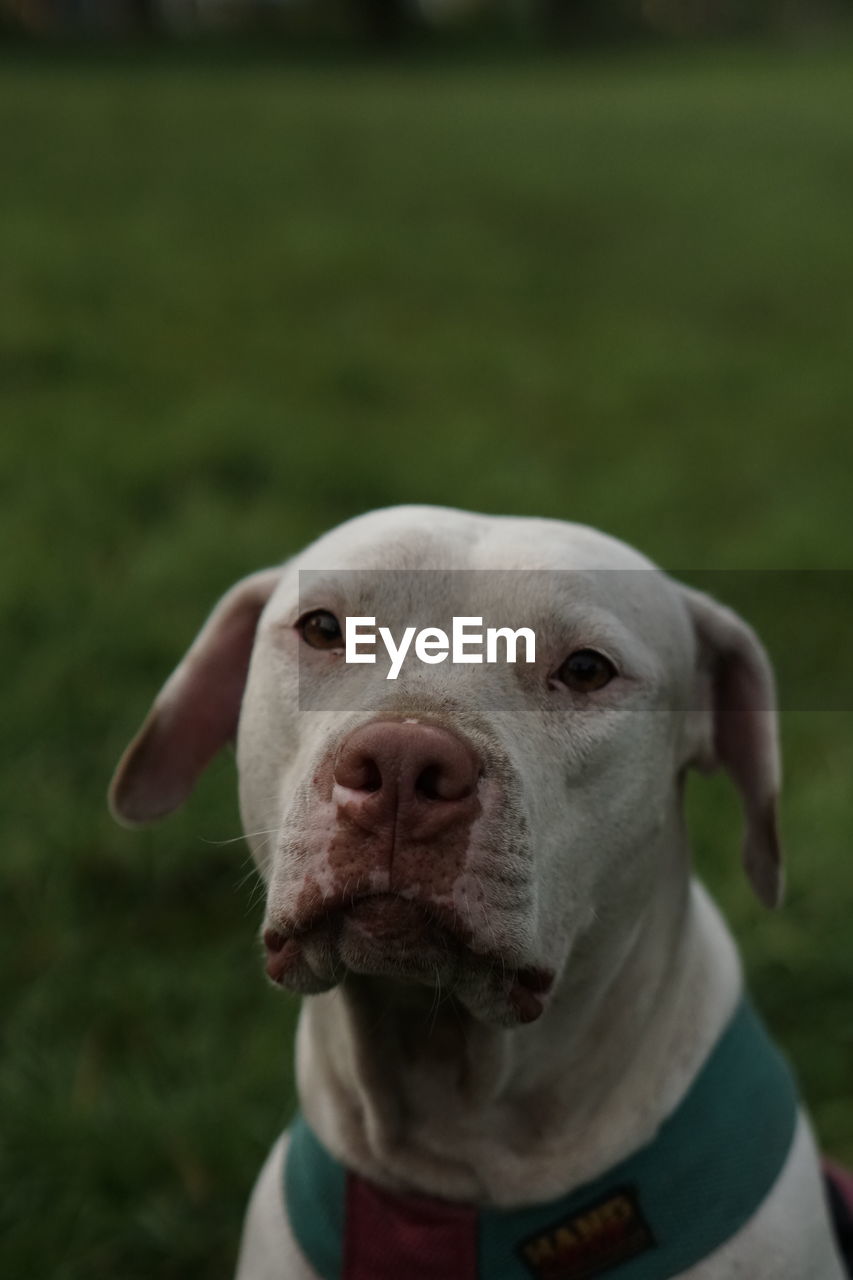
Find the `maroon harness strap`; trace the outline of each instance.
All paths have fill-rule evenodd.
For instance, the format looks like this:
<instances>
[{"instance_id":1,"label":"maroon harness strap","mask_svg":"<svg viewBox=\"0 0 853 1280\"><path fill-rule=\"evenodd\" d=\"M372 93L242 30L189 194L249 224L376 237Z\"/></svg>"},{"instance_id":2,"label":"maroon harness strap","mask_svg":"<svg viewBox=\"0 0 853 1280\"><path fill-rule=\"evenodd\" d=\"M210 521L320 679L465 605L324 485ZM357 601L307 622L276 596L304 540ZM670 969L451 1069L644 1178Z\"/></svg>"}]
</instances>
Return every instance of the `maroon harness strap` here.
<instances>
[{"instance_id":1,"label":"maroon harness strap","mask_svg":"<svg viewBox=\"0 0 853 1280\"><path fill-rule=\"evenodd\" d=\"M394 1194L348 1174L346 1188L346 1224L343 1257L343 1280L466 1280L477 1280L477 1209L468 1206L455 1205L421 1196L406 1196Z\"/></svg>"},{"instance_id":2,"label":"maroon harness strap","mask_svg":"<svg viewBox=\"0 0 853 1280\"><path fill-rule=\"evenodd\" d=\"M849 1212L853 1215L853 1172L849 1171L826 1157L823 1161L823 1168L826 1175L831 1181L840 1196L848 1207Z\"/></svg>"},{"instance_id":3,"label":"maroon harness strap","mask_svg":"<svg viewBox=\"0 0 853 1280\"><path fill-rule=\"evenodd\" d=\"M853 1173L825 1158L823 1165L827 1194L838 1246L847 1269L847 1274L853 1279Z\"/></svg>"}]
</instances>

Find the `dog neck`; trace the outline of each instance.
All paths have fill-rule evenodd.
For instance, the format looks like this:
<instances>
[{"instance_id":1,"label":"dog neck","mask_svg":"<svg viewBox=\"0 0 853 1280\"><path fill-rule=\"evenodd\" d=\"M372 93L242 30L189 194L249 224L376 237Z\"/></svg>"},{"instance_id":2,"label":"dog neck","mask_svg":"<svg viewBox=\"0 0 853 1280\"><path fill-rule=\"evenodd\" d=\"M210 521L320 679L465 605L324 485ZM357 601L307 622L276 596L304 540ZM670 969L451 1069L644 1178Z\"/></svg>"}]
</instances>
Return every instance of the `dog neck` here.
<instances>
[{"instance_id":1,"label":"dog neck","mask_svg":"<svg viewBox=\"0 0 853 1280\"><path fill-rule=\"evenodd\" d=\"M647 1142L682 1098L735 1006L741 987L738 958L725 926L702 887L682 873L654 898L620 949L609 936L588 935L538 1022L511 1030L479 1023L454 1000L407 984L350 976L334 991L305 1000L297 1040L297 1073L303 1112L320 1139L347 1167L387 1187L490 1205L511 1206L550 1199L587 1182Z\"/></svg>"}]
</instances>

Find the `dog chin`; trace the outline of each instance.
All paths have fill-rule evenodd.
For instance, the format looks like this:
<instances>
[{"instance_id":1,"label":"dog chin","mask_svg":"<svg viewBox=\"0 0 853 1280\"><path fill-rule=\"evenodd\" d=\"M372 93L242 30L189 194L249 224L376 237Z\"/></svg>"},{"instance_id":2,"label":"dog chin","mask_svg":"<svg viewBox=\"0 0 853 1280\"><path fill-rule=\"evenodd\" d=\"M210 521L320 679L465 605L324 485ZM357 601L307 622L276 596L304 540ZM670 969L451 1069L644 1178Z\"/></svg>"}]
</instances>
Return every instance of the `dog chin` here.
<instances>
[{"instance_id":1,"label":"dog chin","mask_svg":"<svg viewBox=\"0 0 853 1280\"><path fill-rule=\"evenodd\" d=\"M380 978L432 988L441 998L452 998L479 1022L508 1027L535 1021L543 1012L554 975L534 967L518 968L506 958L474 951L462 935L421 904L389 894L376 894L318 917L307 930L292 939L290 960L276 980L283 986L298 994L316 994L333 988L349 974Z\"/></svg>"},{"instance_id":2,"label":"dog chin","mask_svg":"<svg viewBox=\"0 0 853 1280\"><path fill-rule=\"evenodd\" d=\"M348 972L368 976L383 977L430 986L450 986L456 981L465 946L452 931L436 920L421 906L391 894L379 894L364 898L320 918L301 938L302 952L308 965L317 977L332 985Z\"/></svg>"}]
</instances>

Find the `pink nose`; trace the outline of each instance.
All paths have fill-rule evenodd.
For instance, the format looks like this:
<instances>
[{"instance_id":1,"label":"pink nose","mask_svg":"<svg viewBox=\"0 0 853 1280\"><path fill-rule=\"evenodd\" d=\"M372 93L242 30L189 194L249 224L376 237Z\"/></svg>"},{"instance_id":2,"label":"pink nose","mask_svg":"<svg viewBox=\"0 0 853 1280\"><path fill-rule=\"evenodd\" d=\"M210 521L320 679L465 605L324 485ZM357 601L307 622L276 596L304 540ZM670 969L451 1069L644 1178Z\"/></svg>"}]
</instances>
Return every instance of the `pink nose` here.
<instances>
[{"instance_id":1,"label":"pink nose","mask_svg":"<svg viewBox=\"0 0 853 1280\"><path fill-rule=\"evenodd\" d=\"M449 731L430 724L375 721L354 731L341 746L334 766L335 796L339 810L364 830L373 833L398 826L412 838L430 838L471 819L477 807L476 790L481 764L473 748Z\"/></svg>"}]
</instances>

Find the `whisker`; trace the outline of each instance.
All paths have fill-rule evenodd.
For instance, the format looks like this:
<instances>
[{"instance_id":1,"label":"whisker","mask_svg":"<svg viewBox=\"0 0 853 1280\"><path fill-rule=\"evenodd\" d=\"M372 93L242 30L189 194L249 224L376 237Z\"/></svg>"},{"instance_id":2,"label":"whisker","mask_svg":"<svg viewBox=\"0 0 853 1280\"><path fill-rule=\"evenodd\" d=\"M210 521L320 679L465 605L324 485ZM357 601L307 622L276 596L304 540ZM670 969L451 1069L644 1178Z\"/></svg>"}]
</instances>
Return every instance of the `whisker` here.
<instances>
[{"instance_id":1,"label":"whisker","mask_svg":"<svg viewBox=\"0 0 853 1280\"><path fill-rule=\"evenodd\" d=\"M221 839L213 839L205 837L199 837L200 841L209 845L224 846L229 844L238 843L243 840L253 838L260 836L269 836L277 832L278 827L263 829L257 831L244 833L233 837Z\"/></svg>"},{"instance_id":2,"label":"whisker","mask_svg":"<svg viewBox=\"0 0 853 1280\"><path fill-rule=\"evenodd\" d=\"M440 968L436 963L435 968L436 991L430 1012L430 1020L428 1034L431 1035L435 1026L439 1010L441 1004L442 990Z\"/></svg>"}]
</instances>

